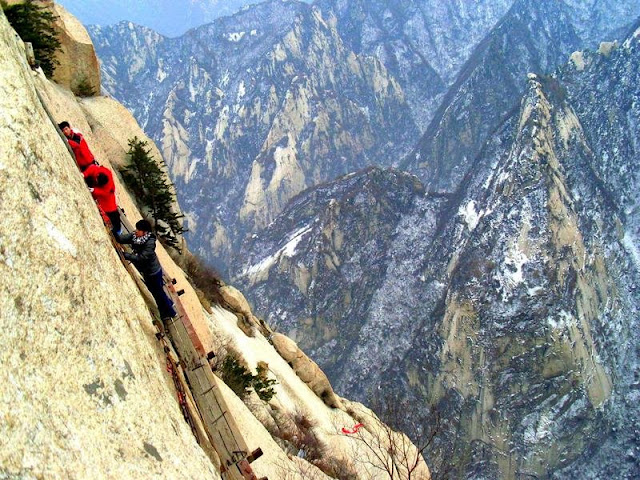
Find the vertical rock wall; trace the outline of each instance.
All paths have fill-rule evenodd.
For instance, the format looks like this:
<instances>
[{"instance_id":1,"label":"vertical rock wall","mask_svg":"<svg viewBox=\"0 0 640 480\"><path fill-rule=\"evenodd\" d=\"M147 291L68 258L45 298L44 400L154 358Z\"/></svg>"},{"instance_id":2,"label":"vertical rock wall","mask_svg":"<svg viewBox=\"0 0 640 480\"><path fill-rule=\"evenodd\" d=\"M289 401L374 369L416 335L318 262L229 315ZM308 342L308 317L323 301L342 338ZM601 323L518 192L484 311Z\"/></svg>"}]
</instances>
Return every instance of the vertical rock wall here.
<instances>
[{"instance_id":1,"label":"vertical rock wall","mask_svg":"<svg viewBox=\"0 0 640 480\"><path fill-rule=\"evenodd\" d=\"M37 478L220 478L217 472L197 444L182 417L162 357L155 344L148 311L134 284L111 247L97 211L69 153L41 105L21 45L4 16L0 15L0 230L0 384L0 477Z\"/></svg>"}]
</instances>

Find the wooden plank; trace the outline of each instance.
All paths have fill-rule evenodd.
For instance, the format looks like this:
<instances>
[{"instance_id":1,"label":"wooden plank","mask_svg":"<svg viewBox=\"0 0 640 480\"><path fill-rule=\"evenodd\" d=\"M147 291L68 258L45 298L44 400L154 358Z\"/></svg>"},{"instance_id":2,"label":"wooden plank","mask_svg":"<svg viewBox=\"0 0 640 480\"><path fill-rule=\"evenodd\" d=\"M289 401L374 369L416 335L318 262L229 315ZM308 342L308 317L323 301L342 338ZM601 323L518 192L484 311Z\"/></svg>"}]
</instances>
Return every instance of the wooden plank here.
<instances>
[{"instance_id":1,"label":"wooden plank","mask_svg":"<svg viewBox=\"0 0 640 480\"><path fill-rule=\"evenodd\" d=\"M188 336L197 352L201 356L205 356L206 352L204 347L188 315L181 302L172 279L165 275L164 278L167 289L173 299L176 310L183 323Z\"/></svg>"},{"instance_id":2,"label":"wooden plank","mask_svg":"<svg viewBox=\"0 0 640 480\"><path fill-rule=\"evenodd\" d=\"M165 349L168 349L167 355L170 355L175 369L176 374L181 384L186 397L186 402L192 422L193 421L197 440L199 444L217 468L220 469L221 465L220 457L212 442L212 436L206 427L197 406L180 361L170 341L165 336L162 340Z\"/></svg>"},{"instance_id":3,"label":"wooden plank","mask_svg":"<svg viewBox=\"0 0 640 480\"><path fill-rule=\"evenodd\" d=\"M250 453L247 445L235 420L229 413L228 407L220 389L221 380L214 375L206 357L205 349L190 320L171 279L165 275L165 284L178 312L177 318L165 325L169 338L163 340L174 360L182 384L187 395L187 403L200 432L204 429L219 460L218 464L223 480L258 480L249 463L262 453L260 449ZM125 266L143 292L144 284L130 264L124 260L122 254L123 248L112 238L112 242ZM123 225L131 231L127 219L123 217ZM193 401L197 407L192 410ZM188 382L184 378L185 373Z\"/></svg>"},{"instance_id":4,"label":"wooden plank","mask_svg":"<svg viewBox=\"0 0 640 480\"><path fill-rule=\"evenodd\" d=\"M212 440L224 469L224 477L235 480L244 480L244 476L235 465L246 457L248 449L236 424L228 413L228 409L221 395L217 384L217 380L204 356L200 356L191 342L189 334L181 319L169 323L167 328L180 358L184 365L186 374L193 391L193 395L207 430L211 436Z\"/></svg>"}]
</instances>

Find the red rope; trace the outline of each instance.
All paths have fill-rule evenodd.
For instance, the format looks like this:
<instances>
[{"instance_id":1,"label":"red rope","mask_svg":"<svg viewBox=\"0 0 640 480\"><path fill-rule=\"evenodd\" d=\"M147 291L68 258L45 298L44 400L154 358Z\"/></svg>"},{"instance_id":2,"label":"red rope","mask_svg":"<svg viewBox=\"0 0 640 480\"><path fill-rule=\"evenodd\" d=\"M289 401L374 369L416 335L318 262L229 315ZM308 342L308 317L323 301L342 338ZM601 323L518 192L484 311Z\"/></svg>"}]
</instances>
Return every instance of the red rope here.
<instances>
[{"instance_id":1,"label":"red rope","mask_svg":"<svg viewBox=\"0 0 640 480\"><path fill-rule=\"evenodd\" d=\"M357 423L354 427L350 429L343 427L342 429L342 433L347 434L354 434L358 432L359 428L363 427L364 425L361 423Z\"/></svg>"},{"instance_id":2,"label":"red rope","mask_svg":"<svg viewBox=\"0 0 640 480\"><path fill-rule=\"evenodd\" d=\"M187 402L187 398L183 388L182 384L179 379L173 362L167 354L167 370L172 377L176 390L178 402L181 409L186 422L189 424L195 437L198 438L197 433L194 422L190 415L189 408Z\"/></svg>"}]
</instances>

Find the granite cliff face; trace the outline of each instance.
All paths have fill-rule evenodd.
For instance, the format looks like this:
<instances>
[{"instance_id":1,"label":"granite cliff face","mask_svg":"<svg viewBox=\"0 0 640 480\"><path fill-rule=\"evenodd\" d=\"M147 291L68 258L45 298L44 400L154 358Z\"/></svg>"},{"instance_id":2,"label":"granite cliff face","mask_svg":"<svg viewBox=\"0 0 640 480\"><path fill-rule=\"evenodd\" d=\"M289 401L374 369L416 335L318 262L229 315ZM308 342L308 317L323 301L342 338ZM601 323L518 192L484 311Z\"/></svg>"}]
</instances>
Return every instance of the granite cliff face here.
<instances>
[{"instance_id":1,"label":"granite cliff face","mask_svg":"<svg viewBox=\"0 0 640 480\"><path fill-rule=\"evenodd\" d=\"M124 187L115 167L125 159L127 133L145 138L139 126L123 106L105 96L80 99L27 66L24 47L0 13L0 78L3 88L0 106L0 318L3 332L0 342L2 392L0 398L0 473L1 478L99 479L146 478L239 478L228 463L223 477L218 444L196 439L177 400L174 380L167 372L167 357L155 335L148 295L133 271L131 275L118 256L92 199L56 124L65 118L82 131L100 163L114 170L119 204L132 224L141 217L134 200ZM228 285L223 292L223 306L215 305L205 310L183 271L173 261L161 245L156 250L165 272L175 280L175 289L183 291L180 303L205 351L220 354L232 351L251 373L266 367L268 378L275 380L274 395L267 403L252 393L244 402L219 380L215 380L216 398L226 405L225 418L232 419L249 452L261 447L263 455L251 464L257 477L325 480L338 470L356 479L383 478L373 457L378 450L364 448L352 437L339 434L341 427L366 422L358 437L370 443L383 436L410 446L407 451L417 460L416 478L430 479L428 468L402 434L391 431L363 406L336 396L322 371L282 334L270 344L268 327L259 324L240 293ZM205 394L193 386L194 398ZM189 362L182 365L189 376ZM196 425L204 417L193 416Z\"/></svg>"},{"instance_id":2,"label":"granite cliff face","mask_svg":"<svg viewBox=\"0 0 640 480\"><path fill-rule=\"evenodd\" d=\"M35 78L26 64L25 56L4 16L0 14L0 67L3 89L0 110L1 125L0 132L1 158L0 283L2 372L0 474L9 478L154 478L165 476L176 478L219 477L209 459L197 445L178 408L164 373L164 364L153 342L148 310L135 285L123 269L70 154L44 110L37 94L40 78Z\"/></svg>"},{"instance_id":3,"label":"granite cliff face","mask_svg":"<svg viewBox=\"0 0 640 480\"><path fill-rule=\"evenodd\" d=\"M637 30L618 46L604 45L599 52L576 52L556 76L523 75L525 91L517 107L483 143L467 173L455 181L456 193L423 193L407 186L412 182L386 182L385 193L367 201L367 189L350 177L298 196L268 230L245 245L249 260L238 273L261 314L265 305L282 307L263 314L272 322L293 333L327 372L339 391L363 400L376 389L425 407L406 419L429 418L427 405L434 405L447 421L428 460L438 473L453 465L453 476L481 478L520 478L524 475L560 478L635 478L639 473L638 452L638 328L637 179L633 167L638 161L638 61L640 35ZM368 208L343 207L359 197ZM390 170L372 176L396 178L399 174ZM369 225L376 226L375 241L368 242ZM332 317L342 304L346 315ZM353 334L343 339L339 325ZM347 287L354 278L361 288Z\"/></svg>"}]
</instances>

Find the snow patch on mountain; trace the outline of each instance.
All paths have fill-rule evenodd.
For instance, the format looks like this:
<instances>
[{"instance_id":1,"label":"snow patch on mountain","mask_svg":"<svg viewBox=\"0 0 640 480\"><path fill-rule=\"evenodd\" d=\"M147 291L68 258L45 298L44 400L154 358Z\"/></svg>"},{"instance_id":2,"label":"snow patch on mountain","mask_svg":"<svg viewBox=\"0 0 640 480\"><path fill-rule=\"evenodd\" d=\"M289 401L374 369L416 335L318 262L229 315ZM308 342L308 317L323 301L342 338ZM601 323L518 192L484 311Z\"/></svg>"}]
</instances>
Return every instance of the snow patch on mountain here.
<instances>
[{"instance_id":1,"label":"snow patch on mountain","mask_svg":"<svg viewBox=\"0 0 640 480\"><path fill-rule=\"evenodd\" d=\"M481 219L487 214L491 213L491 209L483 209L479 211L476 210L476 204L475 200L470 200L467 204L459 206L458 215L462 217L469 230L472 231L475 229Z\"/></svg>"},{"instance_id":2,"label":"snow patch on mountain","mask_svg":"<svg viewBox=\"0 0 640 480\"><path fill-rule=\"evenodd\" d=\"M273 254L263 259L255 264L244 269L242 275L251 278L254 282L257 276L262 273L269 270L272 266L276 264L284 257L292 257L296 254L296 250L298 245L305 235L312 231L312 225L305 225L292 234L286 244Z\"/></svg>"},{"instance_id":3,"label":"snow patch on mountain","mask_svg":"<svg viewBox=\"0 0 640 480\"><path fill-rule=\"evenodd\" d=\"M640 269L640 250L636 245L634 241L634 236L628 232L625 232L623 239L623 244L626 250L630 253L637 268Z\"/></svg>"},{"instance_id":4,"label":"snow patch on mountain","mask_svg":"<svg viewBox=\"0 0 640 480\"><path fill-rule=\"evenodd\" d=\"M225 34L225 38L231 42L238 42L245 36L246 32L242 31L243 32L233 32Z\"/></svg>"}]
</instances>

